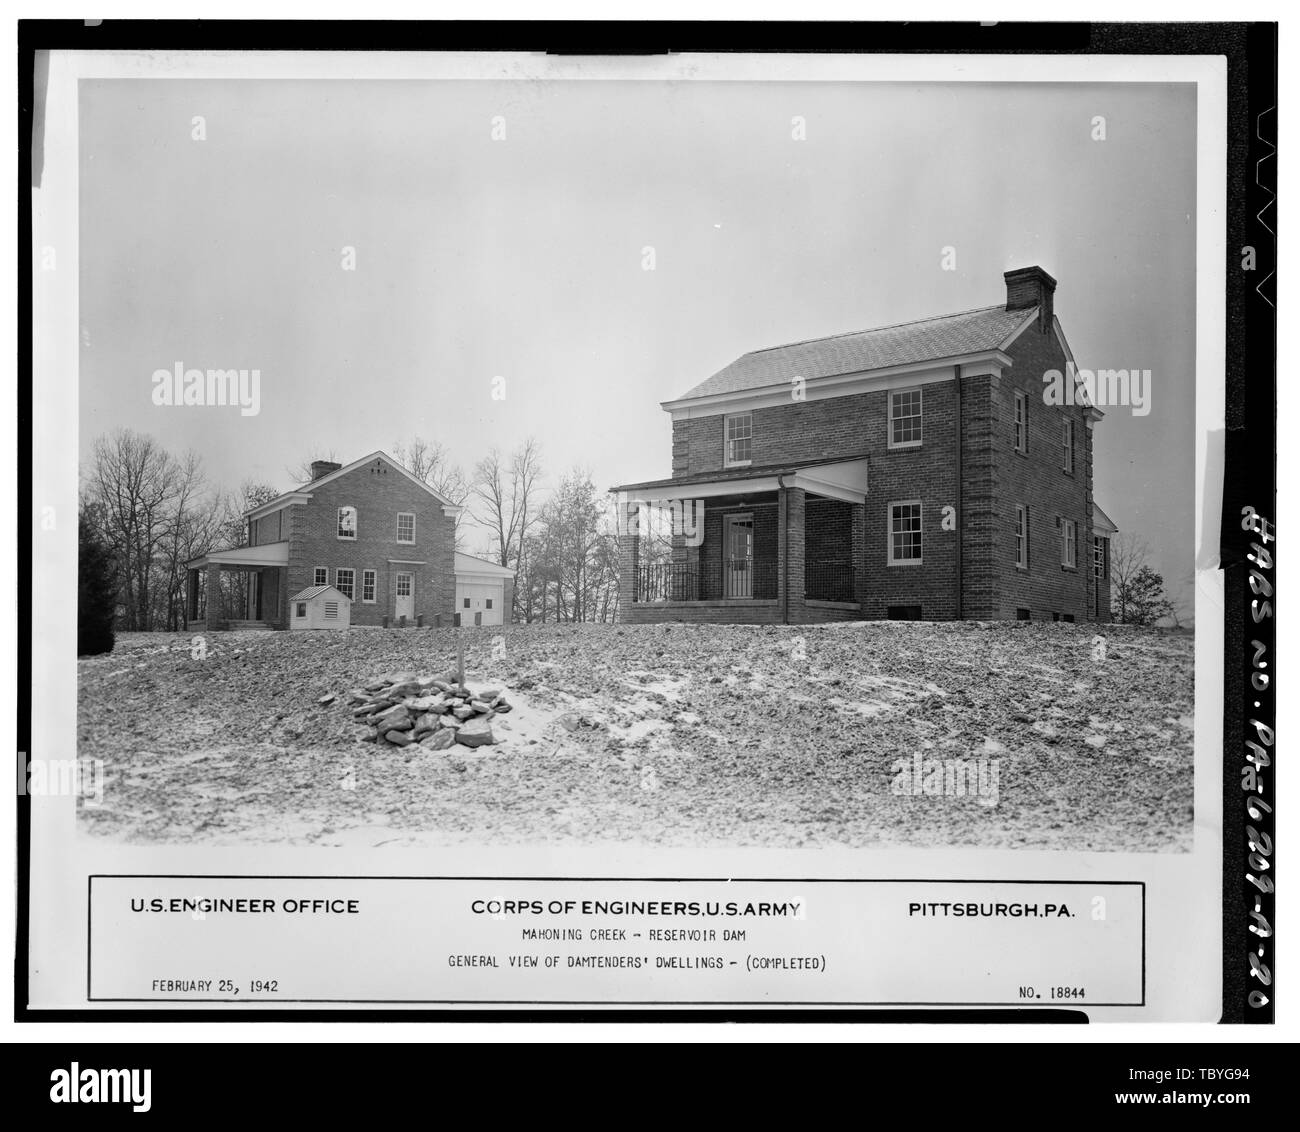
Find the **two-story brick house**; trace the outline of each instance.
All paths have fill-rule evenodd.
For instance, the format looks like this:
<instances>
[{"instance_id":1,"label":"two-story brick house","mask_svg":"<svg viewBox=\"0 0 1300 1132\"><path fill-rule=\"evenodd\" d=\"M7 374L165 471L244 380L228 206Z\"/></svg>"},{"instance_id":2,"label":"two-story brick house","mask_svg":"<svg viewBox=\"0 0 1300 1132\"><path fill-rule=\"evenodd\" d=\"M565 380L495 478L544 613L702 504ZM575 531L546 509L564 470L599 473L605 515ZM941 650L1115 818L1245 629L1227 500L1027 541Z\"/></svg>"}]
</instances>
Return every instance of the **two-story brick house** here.
<instances>
[{"instance_id":1,"label":"two-story brick house","mask_svg":"<svg viewBox=\"0 0 1300 1132\"><path fill-rule=\"evenodd\" d=\"M672 416L672 478L618 486L621 528L620 616L627 621L809 622L877 618L1109 620L1109 540L1116 529L1093 502L1093 427L1102 416L1079 388L1073 404L1057 404L1045 396L1044 374L1074 361L1053 307L1056 281L1038 266L1005 272L1006 300L998 306L753 351L663 407ZM645 507L676 508L671 547L654 548L645 536Z\"/></svg>"},{"instance_id":2,"label":"two-story brick house","mask_svg":"<svg viewBox=\"0 0 1300 1132\"><path fill-rule=\"evenodd\" d=\"M188 563L187 614L189 626L216 629L240 626L289 627L289 598L308 587L330 585L351 599L351 626L359 625L452 623L456 594L455 521L459 508L383 452L377 452L346 466L324 460L312 463L312 481L246 512L247 546L213 552ZM218 578L222 569L252 573L246 609L223 609Z\"/></svg>"}]
</instances>

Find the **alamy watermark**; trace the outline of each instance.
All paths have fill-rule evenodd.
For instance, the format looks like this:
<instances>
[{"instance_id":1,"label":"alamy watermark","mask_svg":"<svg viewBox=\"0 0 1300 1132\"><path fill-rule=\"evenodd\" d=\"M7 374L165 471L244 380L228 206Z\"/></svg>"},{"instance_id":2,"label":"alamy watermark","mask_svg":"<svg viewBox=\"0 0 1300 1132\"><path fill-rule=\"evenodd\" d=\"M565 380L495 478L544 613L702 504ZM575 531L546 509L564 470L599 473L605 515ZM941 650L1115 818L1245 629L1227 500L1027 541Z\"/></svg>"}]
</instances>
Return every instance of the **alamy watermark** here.
<instances>
[{"instance_id":1,"label":"alamy watermark","mask_svg":"<svg viewBox=\"0 0 1300 1132\"><path fill-rule=\"evenodd\" d=\"M890 768L893 775L891 791L895 795L913 797L973 797L982 806L991 808L999 803L1000 760L983 758L969 759L928 759L918 752L909 759L896 759Z\"/></svg>"},{"instance_id":2,"label":"alamy watermark","mask_svg":"<svg viewBox=\"0 0 1300 1132\"><path fill-rule=\"evenodd\" d=\"M1099 407L1128 406L1134 416L1146 416L1151 412L1152 376L1150 369L1102 369L1095 371L1076 368L1073 362L1067 362L1065 374L1055 369L1044 371L1044 403L1053 406L1073 406L1077 404Z\"/></svg>"},{"instance_id":3,"label":"alamy watermark","mask_svg":"<svg viewBox=\"0 0 1300 1132\"><path fill-rule=\"evenodd\" d=\"M182 361L177 361L171 370L157 369L152 376L154 387L152 393L153 404L159 406L238 406L242 416L257 416L260 412L260 369L186 369Z\"/></svg>"},{"instance_id":4,"label":"alamy watermark","mask_svg":"<svg viewBox=\"0 0 1300 1132\"><path fill-rule=\"evenodd\" d=\"M629 499L624 492L619 494L616 510L618 534L634 536L644 533L651 536L680 537L687 547L701 546L704 538L704 499L667 499L650 502Z\"/></svg>"},{"instance_id":5,"label":"alamy watermark","mask_svg":"<svg viewBox=\"0 0 1300 1132\"><path fill-rule=\"evenodd\" d=\"M80 757L64 759L32 759L20 764L18 795L43 796L65 796L80 797L86 807L102 806L104 798L104 760Z\"/></svg>"}]
</instances>

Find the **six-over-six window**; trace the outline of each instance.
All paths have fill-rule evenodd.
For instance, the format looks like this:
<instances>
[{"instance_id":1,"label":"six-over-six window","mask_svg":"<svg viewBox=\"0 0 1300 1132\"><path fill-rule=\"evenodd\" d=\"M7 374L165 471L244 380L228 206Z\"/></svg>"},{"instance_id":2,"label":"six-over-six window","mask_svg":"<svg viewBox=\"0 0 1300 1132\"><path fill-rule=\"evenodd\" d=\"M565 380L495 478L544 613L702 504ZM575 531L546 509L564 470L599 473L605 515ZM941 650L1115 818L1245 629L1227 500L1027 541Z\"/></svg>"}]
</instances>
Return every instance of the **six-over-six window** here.
<instances>
[{"instance_id":1,"label":"six-over-six window","mask_svg":"<svg viewBox=\"0 0 1300 1132\"><path fill-rule=\"evenodd\" d=\"M920 500L897 501L889 503L889 553L888 560L890 564L920 564L922 560L922 506Z\"/></svg>"},{"instance_id":2,"label":"six-over-six window","mask_svg":"<svg viewBox=\"0 0 1300 1132\"><path fill-rule=\"evenodd\" d=\"M1028 508L1024 505L1017 505L1015 520L1015 563L1018 568L1027 569L1029 564L1028 525Z\"/></svg>"},{"instance_id":3,"label":"six-over-six window","mask_svg":"<svg viewBox=\"0 0 1300 1132\"><path fill-rule=\"evenodd\" d=\"M1072 569L1076 567L1077 559L1077 525L1075 521L1063 519L1061 523L1061 561L1063 567Z\"/></svg>"},{"instance_id":4,"label":"six-over-six window","mask_svg":"<svg viewBox=\"0 0 1300 1132\"><path fill-rule=\"evenodd\" d=\"M922 444L922 390L918 388L909 390L891 391L889 399L889 433L888 444L889 448L913 447Z\"/></svg>"},{"instance_id":5,"label":"six-over-six window","mask_svg":"<svg viewBox=\"0 0 1300 1132\"><path fill-rule=\"evenodd\" d=\"M337 568L335 572L335 588L350 599L354 599L355 575L355 570L350 568Z\"/></svg>"},{"instance_id":6,"label":"six-over-six window","mask_svg":"<svg viewBox=\"0 0 1300 1132\"><path fill-rule=\"evenodd\" d=\"M725 440L725 464L729 466L736 465L751 464L752 429L752 413L727 414L724 418Z\"/></svg>"}]
</instances>

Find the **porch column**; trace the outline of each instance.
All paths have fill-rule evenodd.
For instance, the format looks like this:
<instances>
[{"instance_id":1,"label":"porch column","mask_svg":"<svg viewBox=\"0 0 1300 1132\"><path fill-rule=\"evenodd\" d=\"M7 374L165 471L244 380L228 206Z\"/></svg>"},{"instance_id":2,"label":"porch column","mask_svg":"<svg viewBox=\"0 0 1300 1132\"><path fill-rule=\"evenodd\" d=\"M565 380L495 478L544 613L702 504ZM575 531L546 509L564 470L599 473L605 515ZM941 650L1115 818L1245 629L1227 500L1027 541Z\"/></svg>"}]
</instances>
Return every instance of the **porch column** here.
<instances>
[{"instance_id":1,"label":"porch column","mask_svg":"<svg viewBox=\"0 0 1300 1132\"><path fill-rule=\"evenodd\" d=\"M853 600L861 604L864 610L867 599L866 562L866 507L865 502L850 504L850 551L854 582L853 589Z\"/></svg>"},{"instance_id":2,"label":"porch column","mask_svg":"<svg viewBox=\"0 0 1300 1132\"><path fill-rule=\"evenodd\" d=\"M805 585L805 492L802 488L782 487L778 489L778 577L783 619L787 623L802 623L804 619Z\"/></svg>"},{"instance_id":3,"label":"porch column","mask_svg":"<svg viewBox=\"0 0 1300 1132\"><path fill-rule=\"evenodd\" d=\"M672 540L672 561L681 568L674 580L673 589L679 600L693 601L700 600L703 595L700 573L701 559L701 545L703 541L705 500L684 499L680 501L680 512L675 512Z\"/></svg>"},{"instance_id":4,"label":"porch column","mask_svg":"<svg viewBox=\"0 0 1300 1132\"><path fill-rule=\"evenodd\" d=\"M639 509L637 504L620 502L618 506L620 510L618 528L619 572L619 618L627 621L635 600L639 563Z\"/></svg>"},{"instance_id":5,"label":"porch column","mask_svg":"<svg viewBox=\"0 0 1300 1132\"><path fill-rule=\"evenodd\" d=\"M220 566L213 564L209 564L206 571L206 616L205 621L208 630L219 630L225 628L226 621L220 588Z\"/></svg>"}]
</instances>

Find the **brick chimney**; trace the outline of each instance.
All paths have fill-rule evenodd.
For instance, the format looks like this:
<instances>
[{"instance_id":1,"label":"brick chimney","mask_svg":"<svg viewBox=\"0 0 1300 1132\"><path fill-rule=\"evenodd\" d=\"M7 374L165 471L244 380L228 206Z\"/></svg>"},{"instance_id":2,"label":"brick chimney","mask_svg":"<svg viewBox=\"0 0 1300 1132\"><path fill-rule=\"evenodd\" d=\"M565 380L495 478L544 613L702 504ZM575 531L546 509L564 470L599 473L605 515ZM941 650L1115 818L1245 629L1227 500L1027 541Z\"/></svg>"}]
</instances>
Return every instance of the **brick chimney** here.
<instances>
[{"instance_id":1,"label":"brick chimney","mask_svg":"<svg viewBox=\"0 0 1300 1132\"><path fill-rule=\"evenodd\" d=\"M1039 307L1038 329L1045 333L1052 328L1053 321L1053 302L1056 280L1040 267L1035 265L1003 273L1007 289L1006 307L1007 311Z\"/></svg>"},{"instance_id":2,"label":"brick chimney","mask_svg":"<svg viewBox=\"0 0 1300 1132\"><path fill-rule=\"evenodd\" d=\"M342 465L340 463L326 460L315 460L311 462L311 481L314 482L340 469Z\"/></svg>"}]
</instances>

